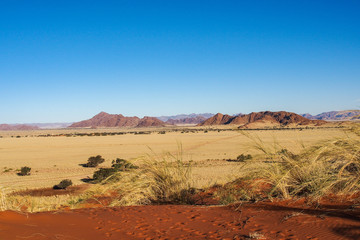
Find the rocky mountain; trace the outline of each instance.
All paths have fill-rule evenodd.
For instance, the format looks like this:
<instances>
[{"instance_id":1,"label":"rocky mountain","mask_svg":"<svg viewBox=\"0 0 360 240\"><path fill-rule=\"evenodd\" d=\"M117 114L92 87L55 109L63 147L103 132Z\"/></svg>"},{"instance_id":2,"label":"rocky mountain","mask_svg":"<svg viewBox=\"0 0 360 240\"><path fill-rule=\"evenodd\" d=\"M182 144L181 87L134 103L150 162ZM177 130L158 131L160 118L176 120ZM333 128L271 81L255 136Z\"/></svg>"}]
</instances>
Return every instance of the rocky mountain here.
<instances>
[{"instance_id":1,"label":"rocky mountain","mask_svg":"<svg viewBox=\"0 0 360 240\"><path fill-rule=\"evenodd\" d=\"M182 114L171 116L166 116L156 117L160 120L166 122L171 119L174 120L180 120L180 122L187 121L184 119L197 119L201 117L205 119L209 118L215 115L211 113L207 113L197 114L193 113L191 114Z\"/></svg>"},{"instance_id":2,"label":"rocky mountain","mask_svg":"<svg viewBox=\"0 0 360 240\"><path fill-rule=\"evenodd\" d=\"M198 126L221 125L230 125L228 124L239 125L245 128L275 126L284 126L309 125L314 125L318 126L326 123L326 121L318 120L310 120L304 117L294 113L282 111L278 112L264 111L266 112L254 112L247 114L236 116L224 115L219 113L212 117L199 124Z\"/></svg>"},{"instance_id":3,"label":"rocky mountain","mask_svg":"<svg viewBox=\"0 0 360 240\"><path fill-rule=\"evenodd\" d=\"M90 119L74 123L68 127L72 128L76 128L95 127L144 127L161 126L165 126L164 122L154 117L145 117L141 119L135 116L136 117L126 117L120 114L110 114L103 112L101 112Z\"/></svg>"},{"instance_id":4,"label":"rocky mountain","mask_svg":"<svg viewBox=\"0 0 360 240\"><path fill-rule=\"evenodd\" d=\"M23 124L0 124L0 129L1 131L5 131L22 130L35 130L39 129L39 128L35 126L31 126Z\"/></svg>"},{"instance_id":5,"label":"rocky mountain","mask_svg":"<svg viewBox=\"0 0 360 240\"><path fill-rule=\"evenodd\" d=\"M307 118L309 119L316 120L337 121L342 121L357 120L359 119L360 111L360 110L345 110L343 111L336 111L324 112L320 114L316 115L306 114L302 114L302 116Z\"/></svg>"},{"instance_id":6,"label":"rocky mountain","mask_svg":"<svg viewBox=\"0 0 360 240\"><path fill-rule=\"evenodd\" d=\"M140 119L140 120L137 125L136 127L152 127L165 126L165 123L155 117L151 117L145 116L144 118Z\"/></svg>"}]
</instances>

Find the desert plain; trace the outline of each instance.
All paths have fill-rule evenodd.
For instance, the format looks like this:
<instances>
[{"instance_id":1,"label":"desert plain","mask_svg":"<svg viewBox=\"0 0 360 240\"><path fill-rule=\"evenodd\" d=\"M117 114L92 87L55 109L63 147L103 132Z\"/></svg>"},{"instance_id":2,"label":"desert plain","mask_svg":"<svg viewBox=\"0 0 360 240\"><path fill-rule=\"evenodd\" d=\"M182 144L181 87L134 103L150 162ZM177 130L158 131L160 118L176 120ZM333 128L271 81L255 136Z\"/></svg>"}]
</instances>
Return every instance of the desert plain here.
<instances>
[{"instance_id":1,"label":"desert plain","mask_svg":"<svg viewBox=\"0 0 360 240\"><path fill-rule=\"evenodd\" d=\"M160 155L168 152L176 155L181 147L182 156L185 161L193 161L193 169L196 184L200 187L209 184L223 183L237 177L236 173L239 163L229 162L225 160L236 158L239 154L251 154L255 155L262 153L255 149L253 140L243 133L247 133L260 139L266 144L271 146L275 143L296 153L300 151L303 146L310 146L323 141L347 137L348 133L341 128L266 130L238 130L234 128L223 128L197 128L193 127L176 129L150 128L120 130L116 129L77 129L24 131L16 132L2 132L0 140L0 168L1 172L0 179L1 186L8 190L15 190L45 187L51 187L62 179L69 178L76 184L83 184L81 180L92 175L95 169L83 167L79 164L84 164L90 156L101 155L107 160L99 166L110 167L112 159L121 158L140 163L143 156L154 153ZM79 136L73 135L69 137L60 136L66 134L75 134L118 133L116 132L126 133L121 135L93 136ZM24 166L32 167L32 174L25 177L19 177L16 170ZM148 132L151 134L135 134L141 132ZM166 134L158 134L164 130Z\"/></svg>"},{"instance_id":2,"label":"desert plain","mask_svg":"<svg viewBox=\"0 0 360 240\"><path fill-rule=\"evenodd\" d=\"M305 149L315 145L338 140L359 138L345 127L300 128L296 129L256 129L240 130L235 127L216 126L212 127L189 127L179 126L164 128L138 128L116 129L112 128L5 131L0 133L0 178L1 192L0 239L170 239L358 239L360 226L358 196L348 198L330 197L310 201L303 197L245 200L228 199L227 194L231 195L238 188L225 188L228 184L238 179L246 161L235 161L239 155L250 155L255 159L264 159L264 152L256 145L260 141L263 146L280 150L286 149L294 154L298 154ZM90 181L95 170L112 167L112 160L119 158L124 159L141 167L146 159L160 160L169 154L191 166L191 174L192 187L198 189L191 204L172 202L147 202L143 204L121 204L122 194L116 193L116 189ZM100 155L106 160L95 168L84 167L88 157ZM65 190L51 190L53 186L63 179L71 179L74 185ZM18 176L19 169L24 166L31 167L31 174L27 176Z\"/></svg>"}]
</instances>

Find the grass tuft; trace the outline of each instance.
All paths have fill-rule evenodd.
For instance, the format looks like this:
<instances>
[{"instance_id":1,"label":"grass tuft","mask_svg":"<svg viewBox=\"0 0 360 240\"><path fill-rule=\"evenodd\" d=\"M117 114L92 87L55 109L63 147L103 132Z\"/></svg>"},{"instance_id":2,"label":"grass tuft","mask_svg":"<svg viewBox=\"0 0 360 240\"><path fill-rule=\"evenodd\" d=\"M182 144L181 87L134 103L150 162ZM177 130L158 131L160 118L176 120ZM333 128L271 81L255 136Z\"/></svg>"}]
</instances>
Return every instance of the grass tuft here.
<instances>
[{"instance_id":1,"label":"grass tuft","mask_svg":"<svg viewBox=\"0 0 360 240\"><path fill-rule=\"evenodd\" d=\"M113 202L113 205L134 205L156 203L161 204L165 203L178 204L192 204L192 197L195 192L191 171L191 162L184 162L181 147L179 147L179 152L175 155L169 153L165 153L160 155L153 152L141 158L142 163L140 167L131 171L121 173L118 180L112 184L112 188L117 190L120 194L120 198Z\"/></svg>"},{"instance_id":2,"label":"grass tuft","mask_svg":"<svg viewBox=\"0 0 360 240\"><path fill-rule=\"evenodd\" d=\"M268 196L270 198L278 197L282 198L305 197L316 199L329 194L341 194L350 195L356 193L360 188L360 142L358 138L353 136L343 139L337 139L329 141L307 148L303 147L299 154L295 154L286 149L281 147L276 141L270 146L265 144L261 139L248 135L253 140L255 148L263 153L262 157L250 160L245 163L241 169L239 174L241 179L250 179L256 182L268 184L271 186Z\"/></svg>"}]
</instances>

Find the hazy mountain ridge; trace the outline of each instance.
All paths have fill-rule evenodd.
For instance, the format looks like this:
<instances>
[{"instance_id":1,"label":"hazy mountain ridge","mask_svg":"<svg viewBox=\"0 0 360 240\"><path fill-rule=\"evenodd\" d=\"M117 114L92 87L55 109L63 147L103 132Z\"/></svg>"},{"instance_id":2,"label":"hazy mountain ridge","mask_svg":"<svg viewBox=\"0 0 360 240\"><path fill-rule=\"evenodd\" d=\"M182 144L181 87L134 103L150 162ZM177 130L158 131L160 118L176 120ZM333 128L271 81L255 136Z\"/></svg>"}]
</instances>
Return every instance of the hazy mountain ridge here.
<instances>
[{"instance_id":1,"label":"hazy mountain ridge","mask_svg":"<svg viewBox=\"0 0 360 240\"><path fill-rule=\"evenodd\" d=\"M64 123L58 122L60 123L26 123L26 125L33 126L35 126L41 129L53 129L66 128L70 126L70 125L74 123L72 122L62 122Z\"/></svg>"},{"instance_id":2,"label":"hazy mountain ridge","mask_svg":"<svg viewBox=\"0 0 360 240\"><path fill-rule=\"evenodd\" d=\"M25 124L0 124L0 130L5 131L23 130L37 130L40 129L36 126L32 126Z\"/></svg>"},{"instance_id":3,"label":"hazy mountain ridge","mask_svg":"<svg viewBox=\"0 0 360 240\"><path fill-rule=\"evenodd\" d=\"M174 120L180 120L184 121L182 120L192 118L204 117L202 118L207 119L215 115L216 114L210 113L201 113L199 114L193 113L191 114L181 114L170 116L164 116L156 117L160 120L166 122L171 119Z\"/></svg>"},{"instance_id":4,"label":"hazy mountain ridge","mask_svg":"<svg viewBox=\"0 0 360 240\"><path fill-rule=\"evenodd\" d=\"M342 121L359 120L360 118L360 110L344 110L342 111L336 111L324 112L316 115L306 114L302 114L302 116L308 118L308 119L317 120L337 121Z\"/></svg>"},{"instance_id":5,"label":"hazy mountain ridge","mask_svg":"<svg viewBox=\"0 0 360 240\"><path fill-rule=\"evenodd\" d=\"M174 125L187 124L198 124L206 120L207 118L203 116L198 116L194 117L190 117L179 119L168 119L166 122L166 123Z\"/></svg>"}]
</instances>

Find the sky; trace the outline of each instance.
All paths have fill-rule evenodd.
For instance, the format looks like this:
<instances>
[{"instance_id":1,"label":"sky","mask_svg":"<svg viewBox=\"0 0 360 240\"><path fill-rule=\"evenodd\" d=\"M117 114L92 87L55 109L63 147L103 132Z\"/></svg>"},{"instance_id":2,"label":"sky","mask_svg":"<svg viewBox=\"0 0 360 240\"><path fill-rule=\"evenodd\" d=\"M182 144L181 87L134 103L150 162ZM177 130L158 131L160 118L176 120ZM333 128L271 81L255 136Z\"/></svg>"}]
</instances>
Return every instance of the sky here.
<instances>
[{"instance_id":1,"label":"sky","mask_svg":"<svg viewBox=\"0 0 360 240\"><path fill-rule=\"evenodd\" d=\"M112 1L50 1L0 0L0 123L65 122L70 122L88 119L101 111L128 116L154 116L209 112L226 114L247 113L267 110L317 114L328 110L360 109L360 1L322 1L318 0L278 1L265 0L231 1L192 0Z\"/></svg>"}]
</instances>

